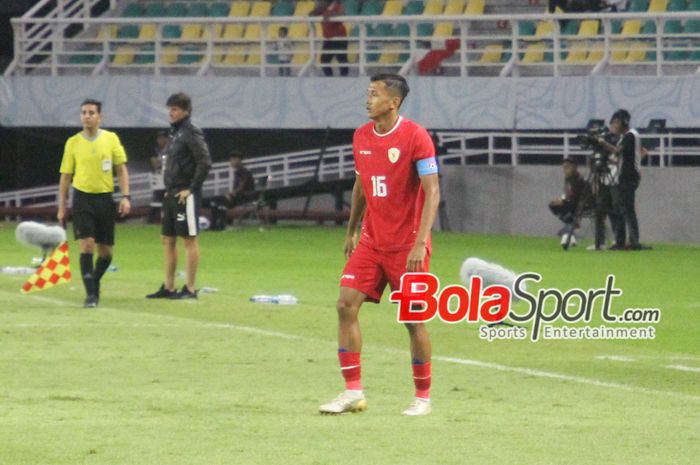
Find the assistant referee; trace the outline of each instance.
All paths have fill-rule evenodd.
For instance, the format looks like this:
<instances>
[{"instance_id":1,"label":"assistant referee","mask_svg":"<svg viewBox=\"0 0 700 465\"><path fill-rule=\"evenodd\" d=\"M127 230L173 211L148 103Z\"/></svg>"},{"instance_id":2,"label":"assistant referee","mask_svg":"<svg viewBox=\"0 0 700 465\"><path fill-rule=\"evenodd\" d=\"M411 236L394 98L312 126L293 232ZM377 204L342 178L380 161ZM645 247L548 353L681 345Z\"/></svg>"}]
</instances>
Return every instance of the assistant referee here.
<instances>
[{"instance_id":1,"label":"assistant referee","mask_svg":"<svg viewBox=\"0 0 700 465\"><path fill-rule=\"evenodd\" d=\"M118 176L121 195L118 211L120 216L125 216L130 212L129 180L126 166L127 156L117 134L100 128L101 120L101 102L87 98L81 104L80 118L83 130L67 140L60 169L59 202L57 217L62 224L66 217L66 205L71 183L73 187L72 213L75 237L79 241L81 274L86 292L84 307L93 309L98 305L100 296L100 280L111 263L115 232L115 206L112 196L114 189L114 170ZM93 263L94 246L97 245L97 261Z\"/></svg>"}]
</instances>

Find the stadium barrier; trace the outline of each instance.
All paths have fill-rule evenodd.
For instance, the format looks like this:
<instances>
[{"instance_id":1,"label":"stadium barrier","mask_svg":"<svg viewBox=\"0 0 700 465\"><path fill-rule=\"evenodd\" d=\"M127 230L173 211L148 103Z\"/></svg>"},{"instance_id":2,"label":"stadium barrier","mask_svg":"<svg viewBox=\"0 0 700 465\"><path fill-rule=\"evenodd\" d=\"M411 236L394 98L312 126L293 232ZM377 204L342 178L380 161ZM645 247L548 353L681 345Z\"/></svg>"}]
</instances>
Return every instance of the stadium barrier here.
<instances>
[{"instance_id":1,"label":"stadium barrier","mask_svg":"<svg viewBox=\"0 0 700 465\"><path fill-rule=\"evenodd\" d=\"M393 70L403 74L439 72L443 74L464 76L483 75L517 76L522 75L544 75L548 76L609 74L656 75L695 74L700 63L700 11L679 12L574 14L460 15L344 16L339 18L351 32L348 38L351 75L367 75L380 70ZM113 17L25 17L13 19L15 58L4 75L48 74L53 75L126 73L264 76L276 76L279 70L278 55L274 44L279 26L303 25L309 33L292 39L294 54L290 67L296 77L316 74L323 39L316 33L321 17L259 17L221 18L203 17L135 18ZM227 39L222 31L233 25L256 32ZM174 32L192 24L202 32L190 38ZM133 37L119 34L126 27L148 30L148 34ZM561 29L560 22L576 22L582 24L574 34ZM451 33L438 33L440 24L452 24ZM423 24L431 25L435 32L425 36ZM494 30L494 24L506 25Z\"/></svg>"}]
</instances>

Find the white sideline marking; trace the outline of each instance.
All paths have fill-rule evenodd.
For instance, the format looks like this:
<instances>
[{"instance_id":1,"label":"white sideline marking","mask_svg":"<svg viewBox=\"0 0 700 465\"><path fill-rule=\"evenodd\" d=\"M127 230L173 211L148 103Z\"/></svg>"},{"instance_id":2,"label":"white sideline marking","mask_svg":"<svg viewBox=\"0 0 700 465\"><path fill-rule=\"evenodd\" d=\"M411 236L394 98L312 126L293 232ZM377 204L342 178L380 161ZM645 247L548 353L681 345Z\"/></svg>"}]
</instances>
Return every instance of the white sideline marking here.
<instances>
[{"instance_id":1,"label":"white sideline marking","mask_svg":"<svg viewBox=\"0 0 700 465\"><path fill-rule=\"evenodd\" d=\"M700 373L700 368L696 367L692 367L683 365L667 365L664 367L668 368L683 371Z\"/></svg>"},{"instance_id":2,"label":"white sideline marking","mask_svg":"<svg viewBox=\"0 0 700 465\"><path fill-rule=\"evenodd\" d=\"M433 360L506 372L517 373L531 376L572 382L581 384L627 391L681 398L694 401L700 401L700 396L672 391L665 391L612 382L602 381L595 379L557 373L523 367L515 367L482 361L442 356L432 356ZM186 321L190 324L196 324L202 327L228 329L290 340L298 340L331 344L333 342L324 340L246 326L227 323L209 323L187 318L159 314L138 312L130 310L123 310L106 307L99 307L98 311L110 311L122 314L127 313L136 314L142 317L146 315L160 319L166 319L178 321ZM75 303L27 294L28 297L47 302L78 307ZM405 351L389 348L382 348L388 352L405 354ZM15 294L0 290L0 292L7 294ZM684 368L691 368L690 372L696 370L691 367Z\"/></svg>"},{"instance_id":3,"label":"white sideline marking","mask_svg":"<svg viewBox=\"0 0 700 465\"><path fill-rule=\"evenodd\" d=\"M599 360L608 360L622 362L634 362L638 359L631 357L626 356L610 355L602 355L600 356L596 356L595 358Z\"/></svg>"}]
</instances>

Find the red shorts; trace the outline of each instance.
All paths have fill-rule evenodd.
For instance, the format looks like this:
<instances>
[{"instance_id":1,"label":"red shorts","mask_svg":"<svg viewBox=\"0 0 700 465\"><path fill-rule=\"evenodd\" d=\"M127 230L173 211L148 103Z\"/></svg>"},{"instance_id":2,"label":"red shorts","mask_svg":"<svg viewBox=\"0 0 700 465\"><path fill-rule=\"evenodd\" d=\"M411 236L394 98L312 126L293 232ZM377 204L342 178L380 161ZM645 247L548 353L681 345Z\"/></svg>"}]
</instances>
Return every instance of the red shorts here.
<instances>
[{"instance_id":1,"label":"red shorts","mask_svg":"<svg viewBox=\"0 0 700 465\"><path fill-rule=\"evenodd\" d=\"M345 267L340 282L340 286L353 288L367 295L366 301L378 303L387 284L394 290L399 289L401 277L406 271L407 257L411 250L405 250L394 252L382 252L360 243L355 249ZM422 271L427 273L429 266L431 249L427 248Z\"/></svg>"}]
</instances>

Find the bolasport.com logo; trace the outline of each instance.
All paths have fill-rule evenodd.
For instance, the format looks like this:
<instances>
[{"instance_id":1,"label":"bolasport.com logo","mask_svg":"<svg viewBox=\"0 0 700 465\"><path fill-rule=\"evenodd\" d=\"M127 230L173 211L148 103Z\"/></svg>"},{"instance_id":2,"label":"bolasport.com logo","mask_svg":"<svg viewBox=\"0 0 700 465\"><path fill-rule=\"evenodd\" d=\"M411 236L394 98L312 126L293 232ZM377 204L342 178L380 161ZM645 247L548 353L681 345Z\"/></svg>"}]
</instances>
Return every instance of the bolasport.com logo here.
<instances>
[{"instance_id":1,"label":"bolasport.com logo","mask_svg":"<svg viewBox=\"0 0 700 465\"><path fill-rule=\"evenodd\" d=\"M527 292L528 284L541 282L542 277L537 273L529 272L518 275L511 287L497 284L484 286L482 277L472 276L468 288L461 285L451 285L441 288L439 280L435 275L428 273L407 273L402 276L400 288L391 293L390 301L398 304L398 322L403 323L427 322L437 317L449 324L463 323L482 324L479 329L479 337L490 342L499 339L528 339L528 329L520 324L531 322L529 337L531 341L558 339L563 340L602 339L655 339L656 333L655 324L660 322L661 312L659 308L631 308L615 311L614 300L623 295L622 289L615 288L615 275L607 275L603 287L584 290L577 288L562 291L556 288L540 289L535 293ZM604 323L596 326L569 326L570 324L591 323L598 314ZM518 300L524 302L524 309L519 305L515 310L513 303Z\"/></svg>"}]
</instances>

